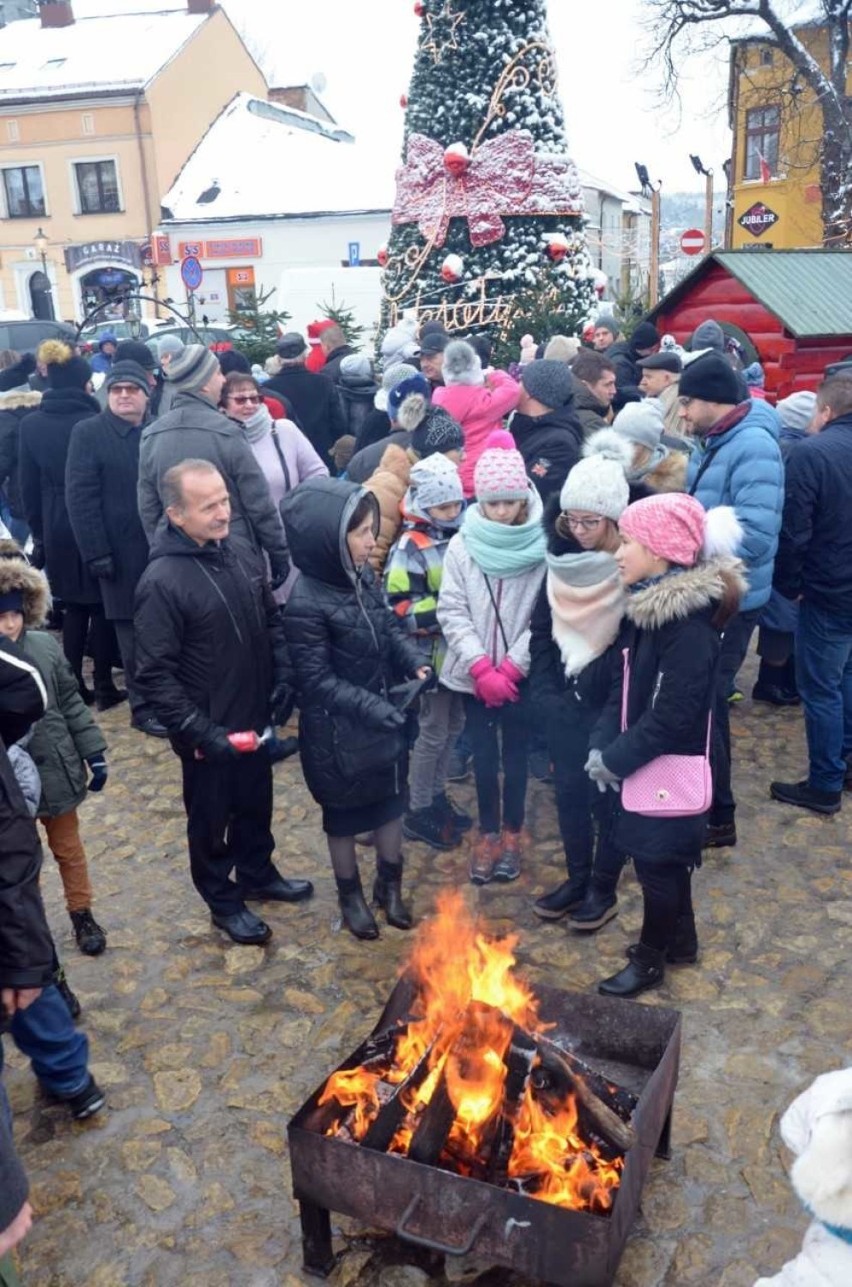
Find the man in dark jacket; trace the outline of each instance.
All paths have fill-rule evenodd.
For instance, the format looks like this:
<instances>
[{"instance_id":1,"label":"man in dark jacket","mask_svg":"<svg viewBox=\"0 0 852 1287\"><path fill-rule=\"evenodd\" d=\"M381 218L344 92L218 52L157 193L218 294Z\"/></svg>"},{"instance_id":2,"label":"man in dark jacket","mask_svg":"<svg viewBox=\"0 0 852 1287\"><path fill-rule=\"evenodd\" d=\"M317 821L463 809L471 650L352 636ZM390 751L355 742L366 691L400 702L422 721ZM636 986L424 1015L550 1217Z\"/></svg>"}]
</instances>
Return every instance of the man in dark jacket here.
<instances>
[{"instance_id":1,"label":"man in dark jacket","mask_svg":"<svg viewBox=\"0 0 852 1287\"><path fill-rule=\"evenodd\" d=\"M629 341L618 341L605 351L605 355L615 368L617 391L612 405L616 412L629 402L641 400L642 395L639 387L642 376L642 370L638 365L639 360L658 351L661 337L652 323L644 321L638 324Z\"/></svg>"},{"instance_id":2,"label":"man in dark jacket","mask_svg":"<svg viewBox=\"0 0 852 1287\"><path fill-rule=\"evenodd\" d=\"M509 426L524 460L527 475L537 488L543 502L560 490L568 474L579 459L583 440L583 428L574 412L574 384L569 366L561 361L542 359L528 364L522 369L521 378L522 390L517 409Z\"/></svg>"},{"instance_id":3,"label":"man in dark jacket","mask_svg":"<svg viewBox=\"0 0 852 1287\"><path fill-rule=\"evenodd\" d=\"M611 418L611 406L616 393L616 377L614 365L601 353L582 348L570 366L574 381L574 409L586 437L609 425Z\"/></svg>"},{"instance_id":4,"label":"man in dark jacket","mask_svg":"<svg viewBox=\"0 0 852 1287\"><path fill-rule=\"evenodd\" d=\"M113 621L120 649L131 710L132 726L153 736L166 737L166 731L147 708L136 685L133 619L135 589L148 561L148 544L136 507L140 441L147 413L150 384L147 371L132 361L115 361L104 382L108 408L99 415L79 421L72 429L66 465L66 504L78 547L90 574L98 580L106 618Z\"/></svg>"},{"instance_id":5,"label":"man in dark jacket","mask_svg":"<svg viewBox=\"0 0 852 1287\"><path fill-rule=\"evenodd\" d=\"M29 378L36 368L35 360L30 353L18 358L16 354L11 354L12 362L0 372L0 484L8 510L7 525L14 539L23 546L29 534L20 489L18 462L20 423L23 417L40 404L42 395L30 387Z\"/></svg>"},{"instance_id":6,"label":"man in dark jacket","mask_svg":"<svg viewBox=\"0 0 852 1287\"><path fill-rule=\"evenodd\" d=\"M798 444L786 463L786 493L774 580L775 587L788 599L801 600L796 640L796 676L804 707L809 756L809 777L798 783L772 782L771 793L775 799L827 815L840 811L844 786L852 777L852 504L852 377L841 374L825 379L818 391L813 433Z\"/></svg>"},{"instance_id":7,"label":"man in dark jacket","mask_svg":"<svg viewBox=\"0 0 852 1287\"><path fill-rule=\"evenodd\" d=\"M305 364L308 349L303 336L295 331L284 335L277 345L277 353L282 365L280 372L263 385L263 392L288 399L298 416L300 426L321 459L327 460L333 443L347 431L346 422L333 380L307 370Z\"/></svg>"},{"instance_id":8,"label":"man in dark jacket","mask_svg":"<svg viewBox=\"0 0 852 1287\"><path fill-rule=\"evenodd\" d=\"M320 345L325 356L325 361L321 370L322 375L336 385L340 383L340 367L343 360L348 356L356 354L357 350L347 342L345 334L340 325L334 324L323 331L320 336Z\"/></svg>"},{"instance_id":9,"label":"man in dark jacket","mask_svg":"<svg viewBox=\"0 0 852 1287\"><path fill-rule=\"evenodd\" d=\"M171 467L188 458L209 460L227 481L231 506L230 526L234 534L265 550L269 558L273 589L283 583L289 573L283 526L270 496L268 484L251 450L241 426L217 409L224 380L216 355L202 345L189 345L168 364L167 380L178 389L171 411L146 427L142 432L139 463L138 503L141 522L150 543L163 516L164 507L160 492L163 477Z\"/></svg>"},{"instance_id":10,"label":"man in dark jacket","mask_svg":"<svg viewBox=\"0 0 852 1287\"><path fill-rule=\"evenodd\" d=\"M262 737L286 701L284 629L257 554L238 539L229 540L230 500L224 479L209 461L187 459L167 471L161 483L168 522L156 532L149 563L137 587L135 622L138 686L159 721L164 725L181 760L191 873L195 886L210 908L213 923L238 943L264 943L272 934L268 926L245 906L246 900L300 901L311 896L313 888L309 881L283 879L273 863L271 758L263 744L241 753L230 739L233 734L252 732ZM229 876L236 867L236 884Z\"/></svg>"},{"instance_id":11,"label":"man in dark jacket","mask_svg":"<svg viewBox=\"0 0 852 1287\"><path fill-rule=\"evenodd\" d=\"M53 946L45 918L38 881L42 852L37 834L4 748L23 737L32 723L45 713L46 691L37 668L25 661L19 647L3 637L0 641L0 869L0 1032L16 1011L26 1009L53 979ZM8 1123L5 1093L0 1082L0 1278L4 1268L4 1256L24 1237L31 1223L27 1178L14 1150ZM0 1074L4 1055L0 1041Z\"/></svg>"}]
</instances>

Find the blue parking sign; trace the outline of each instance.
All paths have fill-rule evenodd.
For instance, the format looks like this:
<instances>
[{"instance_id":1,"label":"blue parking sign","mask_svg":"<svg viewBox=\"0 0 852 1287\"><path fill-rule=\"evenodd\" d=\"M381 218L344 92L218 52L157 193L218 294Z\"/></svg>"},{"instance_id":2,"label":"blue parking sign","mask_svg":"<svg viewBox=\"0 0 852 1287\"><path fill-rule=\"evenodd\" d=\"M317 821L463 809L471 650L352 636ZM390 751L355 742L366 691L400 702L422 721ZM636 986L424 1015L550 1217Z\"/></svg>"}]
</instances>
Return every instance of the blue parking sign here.
<instances>
[{"instance_id":1,"label":"blue parking sign","mask_svg":"<svg viewBox=\"0 0 852 1287\"><path fill-rule=\"evenodd\" d=\"M360 266L360 242L348 242L348 250L349 266L355 267Z\"/></svg>"}]
</instances>

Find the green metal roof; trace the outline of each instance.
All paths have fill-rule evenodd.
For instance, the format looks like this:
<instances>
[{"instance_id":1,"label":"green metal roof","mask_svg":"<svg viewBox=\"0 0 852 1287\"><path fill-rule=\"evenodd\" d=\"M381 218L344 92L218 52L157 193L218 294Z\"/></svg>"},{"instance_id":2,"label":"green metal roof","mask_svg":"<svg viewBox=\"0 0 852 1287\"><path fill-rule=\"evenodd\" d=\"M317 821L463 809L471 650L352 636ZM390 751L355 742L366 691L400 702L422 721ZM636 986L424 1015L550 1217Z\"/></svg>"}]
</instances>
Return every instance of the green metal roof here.
<instances>
[{"instance_id":1,"label":"green metal roof","mask_svg":"<svg viewBox=\"0 0 852 1287\"><path fill-rule=\"evenodd\" d=\"M814 250L745 251L716 251L709 256L662 301L655 312L670 304L711 260L718 263L735 278L768 310L777 316L788 331L797 338L852 335L852 251Z\"/></svg>"}]
</instances>

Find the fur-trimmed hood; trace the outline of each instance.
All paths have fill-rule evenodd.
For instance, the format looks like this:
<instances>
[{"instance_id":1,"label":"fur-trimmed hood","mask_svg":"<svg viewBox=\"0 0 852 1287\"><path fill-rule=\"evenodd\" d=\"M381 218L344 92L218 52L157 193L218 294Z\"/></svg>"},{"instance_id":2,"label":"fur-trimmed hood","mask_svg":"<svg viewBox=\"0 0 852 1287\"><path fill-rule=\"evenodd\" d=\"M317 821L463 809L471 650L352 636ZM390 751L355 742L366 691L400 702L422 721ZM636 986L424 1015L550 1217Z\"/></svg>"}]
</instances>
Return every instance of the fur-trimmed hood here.
<instances>
[{"instance_id":1,"label":"fur-trimmed hood","mask_svg":"<svg viewBox=\"0 0 852 1287\"><path fill-rule=\"evenodd\" d=\"M686 475L688 463L688 456L682 451L675 449L670 449L664 459L650 472L643 477L642 482L654 492L663 493L682 492L686 490Z\"/></svg>"},{"instance_id":2,"label":"fur-trimmed hood","mask_svg":"<svg viewBox=\"0 0 852 1287\"><path fill-rule=\"evenodd\" d=\"M31 410L39 406L42 400L42 393L26 387L17 387L4 392L0 392L0 413L8 411Z\"/></svg>"},{"instance_id":3,"label":"fur-trimmed hood","mask_svg":"<svg viewBox=\"0 0 852 1287\"><path fill-rule=\"evenodd\" d=\"M730 558L714 558L697 564L691 568L675 570L628 597L626 608L626 616L641 629L658 629L676 620L683 620L720 602L724 596L728 585L733 581L742 599L748 588L741 561Z\"/></svg>"},{"instance_id":4,"label":"fur-trimmed hood","mask_svg":"<svg viewBox=\"0 0 852 1287\"><path fill-rule=\"evenodd\" d=\"M11 556L18 548L15 542L3 541L0 544L0 597L14 590L21 590L23 594L23 611L25 628L41 628L44 624L51 606L51 597L48 583L43 573L18 558Z\"/></svg>"}]
</instances>

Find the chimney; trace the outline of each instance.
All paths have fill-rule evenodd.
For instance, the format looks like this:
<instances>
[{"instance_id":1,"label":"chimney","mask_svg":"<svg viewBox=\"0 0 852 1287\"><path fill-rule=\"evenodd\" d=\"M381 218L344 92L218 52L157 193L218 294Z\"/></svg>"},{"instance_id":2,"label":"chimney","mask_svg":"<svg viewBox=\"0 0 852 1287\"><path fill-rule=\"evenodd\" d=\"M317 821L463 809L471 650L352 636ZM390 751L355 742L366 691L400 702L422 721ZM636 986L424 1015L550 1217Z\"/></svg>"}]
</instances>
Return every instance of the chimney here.
<instances>
[{"instance_id":1,"label":"chimney","mask_svg":"<svg viewBox=\"0 0 852 1287\"><path fill-rule=\"evenodd\" d=\"M72 7L71 0L40 0L39 11L42 28L61 28L73 25L75 20Z\"/></svg>"},{"instance_id":2,"label":"chimney","mask_svg":"<svg viewBox=\"0 0 852 1287\"><path fill-rule=\"evenodd\" d=\"M193 15L201 15L211 13L214 7L214 0L187 0L188 12Z\"/></svg>"}]
</instances>

